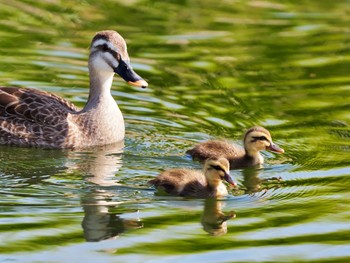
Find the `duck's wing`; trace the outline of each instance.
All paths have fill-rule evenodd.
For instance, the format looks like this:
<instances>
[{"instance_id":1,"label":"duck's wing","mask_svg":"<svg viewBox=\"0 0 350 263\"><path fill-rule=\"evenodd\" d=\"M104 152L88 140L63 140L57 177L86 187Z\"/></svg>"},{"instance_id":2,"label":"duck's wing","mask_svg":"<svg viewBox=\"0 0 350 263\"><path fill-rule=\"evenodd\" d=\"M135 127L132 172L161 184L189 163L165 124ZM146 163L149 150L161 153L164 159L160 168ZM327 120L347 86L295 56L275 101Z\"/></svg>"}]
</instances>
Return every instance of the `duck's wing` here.
<instances>
[{"instance_id":1,"label":"duck's wing","mask_svg":"<svg viewBox=\"0 0 350 263\"><path fill-rule=\"evenodd\" d=\"M0 87L0 144L30 146L59 147L64 141L68 133L68 128L67 117L69 113L77 112L79 109L69 102L53 94L37 90L31 89L12 87Z\"/></svg>"},{"instance_id":2,"label":"duck's wing","mask_svg":"<svg viewBox=\"0 0 350 263\"><path fill-rule=\"evenodd\" d=\"M77 112L78 108L71 103L56 95L46 92L32 89L13 87L0 87L0 117L1 121L12 120L24 120L35 123L49 125L54 125L65 121L67 114L70 113Z\"/></svg>"}]
</instances>

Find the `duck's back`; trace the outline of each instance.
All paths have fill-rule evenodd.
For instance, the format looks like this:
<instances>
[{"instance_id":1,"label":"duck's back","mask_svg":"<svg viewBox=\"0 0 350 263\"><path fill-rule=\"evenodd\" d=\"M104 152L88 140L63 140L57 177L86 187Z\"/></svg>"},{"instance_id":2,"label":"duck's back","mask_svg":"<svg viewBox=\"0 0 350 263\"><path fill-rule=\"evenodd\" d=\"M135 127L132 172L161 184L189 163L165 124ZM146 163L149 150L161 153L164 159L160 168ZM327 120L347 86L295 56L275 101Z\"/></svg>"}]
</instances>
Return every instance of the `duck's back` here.
<instances>
[{"instance_id":1,"label":"duck's back","mask_svg":"<svg viewBox=\"0 0 350 263\"><path fill-rule=\"evenodd\" d=\"M171 169L165 171L160 174L154 179L149 182L151 184L155 186L158 190L160 189L171 195L185 196L194 197L207 197L211 195L210 190L208 187L204 174L199 171L195 170L185 169Z\"/></svg>"},{"instance_id":2,"label":"duck's back","mask_svg":"<svg viewBox=\"0 0 350 263\"><path fill-rule=\"evenodd\" d=\"M53 94L33 89L10 87L0 87L0 144L13 145L30 146L34 147L38 146L45 147L58 147L65 142L68 132L68 125L67 118L68 114L77 112L79 110L73 104Z\"/></svg>"}]
</instances>

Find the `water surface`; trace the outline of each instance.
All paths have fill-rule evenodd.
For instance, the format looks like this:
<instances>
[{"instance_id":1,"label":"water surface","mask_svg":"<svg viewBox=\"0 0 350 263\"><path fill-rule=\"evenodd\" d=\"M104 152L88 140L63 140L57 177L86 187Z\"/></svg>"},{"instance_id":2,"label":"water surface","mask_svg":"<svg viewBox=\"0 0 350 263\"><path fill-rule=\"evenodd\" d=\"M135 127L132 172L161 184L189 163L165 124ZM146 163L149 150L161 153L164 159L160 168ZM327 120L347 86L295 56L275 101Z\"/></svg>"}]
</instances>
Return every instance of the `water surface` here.
<instances>
[{"instance_id":1,"label":"water surface","mask_svg":"<svg viewBox=\"0 0 350 263\"><path fill-rule=\"evenodd\" d=\"M112 92L124 115L126 123L126 138L123 144L80 151L33 149L0 146L0 261L10 262L187 262L348 262L350 258L350 222L349 187L350 182L349 47L349 1L304 1L302 5L288 1L105 1L63 2L53 1L0 1L0 85L16 85L36 88L55 93L83 107L88 95L88 80L87 61L89 44L95 32L104 29L115 29L126 38L133 68L151 84L146 90L129 86L116 76ZM147 182L163 170L172 167L201 168L184 154L187 149L210 138L226 138L240 144L244 130L254 125L262 125L270 130L275 142L286 150L284 156L263 152L266 162L264 168L231 171L239 186L230 190L230 196L220 201L155 196Z\"/></svg>"}]
</instances>

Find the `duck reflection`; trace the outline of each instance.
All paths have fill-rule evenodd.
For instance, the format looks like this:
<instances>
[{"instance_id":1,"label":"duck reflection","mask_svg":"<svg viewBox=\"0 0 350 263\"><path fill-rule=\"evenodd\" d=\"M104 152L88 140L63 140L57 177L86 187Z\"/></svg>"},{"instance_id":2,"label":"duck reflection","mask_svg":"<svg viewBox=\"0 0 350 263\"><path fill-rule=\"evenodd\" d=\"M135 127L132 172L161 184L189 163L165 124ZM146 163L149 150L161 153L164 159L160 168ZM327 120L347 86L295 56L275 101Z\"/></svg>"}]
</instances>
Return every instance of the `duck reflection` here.
<instances>
[{"instance_id":1,"label":"duck reflection","mask_svg":"<svg viewBox=\"0 0 350 263\"><path fill-rule=\"evenodd\" d=\"M113 201L115 194L115 190L112 191L99 187L114 186L118 185L115 175L122 166L122 155L124 144L121 143L95 148L91 151L71 153L80 161L76 162L74 169L78 169L85 174L85 179L94 185L88 185L83 196L81 198L81 204L85 214L82 223L85 239L90 242L95 242L107 239L115 238L120 234L129 229L141 228L143 225L139 218L131 219L123 219L120 213L116 212L117 208L120 203Z\"/></svg>"},{"instance_id":2,"label":"duck reflection","mask_svg":"<svg viewBox=\"0 0 350 263\"><path fill-rule=\"evenodd\" d=\"M143 223L141 222L139 218L131 219L124 219L114 210L118 204L111 201L112 197L107 191L95 189L91 189L91 191L86 193L86 195L82 197L82 206L85 214L82 223L84 234L85 240L91 242L95 242L113 238L115 238L120 234L124 232L129 229L135 229L143 227Z\"/></svg>"},{"instance_id":3,"label":"duck reflection","mask_svg":"<svg viewBox=\"0 0 350 263\"><path fill-rule=\"evenodd\" d=\"M141 228L142 224L138 218L132 219L123 219L121 215L117 213L119 203L115 203L115 186L119 185L116 179L116 175L122 166L122 157L124 141L116 144L84 149L85 150L61 150L20 148L4 146L0 146L0 174L8 175L10 177L9 186L13 188L34 185L47 184L47 179L51 177L52 181L59 180L64 180L67 191L75 189L75 185L69 185L72 177L79 178L84 177L85 183L81 182L82 187L79 191L81 205L84 212L84 217L82 223L84 235L87 241L98 241L114 237L128 229ZM53 187L57 184L49 184L49 187ZM46 191L49 191L46 186Z\"/></svg>"},{"instance_id":4,"label":"duck reflection","mask_svg":"<svg viewBox=\"0 0 350 263\"><path fill-rule=\"evenodd\" d=\"M204 209L204 211L201 219L201 223L203 227L204 230L208 233L213 236L218 236L223 235L227 233L227 220L228 220L235 217L236 216L234 212L232 211L227 214L223 213L222 211L223 201L218 200L213 198L209 198L205 200Z\"/></svg>"},{"instance_id":5,"label":"duck reflection","mask_svg":"<svg viewBox=\"0 0 350 263\"><path fill-rule=\"evenodd\" d=\"M100 186L112 186L118 184L116 178L115 180L115 175L119 170L122 166L122 157L124 142L119 142L121 143L114 144L91 148L84 151L75 151L70 152L68 160L73 161L70 165L70 170L78 170L83 173L87 181Z\"/></svg>"}]
</instances>

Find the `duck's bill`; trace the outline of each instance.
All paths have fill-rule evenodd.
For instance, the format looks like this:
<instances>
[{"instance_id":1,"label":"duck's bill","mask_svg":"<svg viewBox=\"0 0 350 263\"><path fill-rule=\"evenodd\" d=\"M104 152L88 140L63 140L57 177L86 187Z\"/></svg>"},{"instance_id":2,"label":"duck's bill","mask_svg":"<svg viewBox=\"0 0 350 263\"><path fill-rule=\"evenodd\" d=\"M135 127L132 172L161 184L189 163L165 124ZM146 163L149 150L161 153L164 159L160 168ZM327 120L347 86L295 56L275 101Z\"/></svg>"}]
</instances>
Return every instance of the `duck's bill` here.
<instances>
[{"instance_id":1,"label":"duck's bill","mask_svg":"<svg viewBox=\"0 0 350 263\"><path fill-rule=\"evenodd\" d=\"M129 63L125 61L121 60L120 59L118 67L114 68L115 73L116 73L121 77L128 83L131 85L140 87L145 88L148 86L148 83L143 79L134 71Z\"/></svg>"},{"instance_id":2,"label":"duck's bill","mask_svg":"<svg viewBox=\"0 0 350 263\"><path fill-rule=\"evenodd\" d=\"M237 186L237 183L233 181L233 179L231 177L228 173L225 173L224 178L225 181L234 186Z\"/></svg>"},{"instance_id":3,"label":"duck's bill","mask_svg":"<svg viewBox=\"0 0 350 263\"><path fill-rule=\"evenodd\" d=\"M127 83L129 83L131 85L139 87L145 88L149 85L148 84L145 80L141 79L140 80L134 81L127 81Z\"/></svg>"},{"instance_id":4,"label":"duck's bill","mask_svg":"<svg viewBox=\"0 0 350 263\"><path fill-rule=\"evenodd\" d=\"M268 148L267 146L267 150L279 153L284 153L284 149L281 148L277 145L273 143L272 142Z\"/></svg>"}]
</instances>

